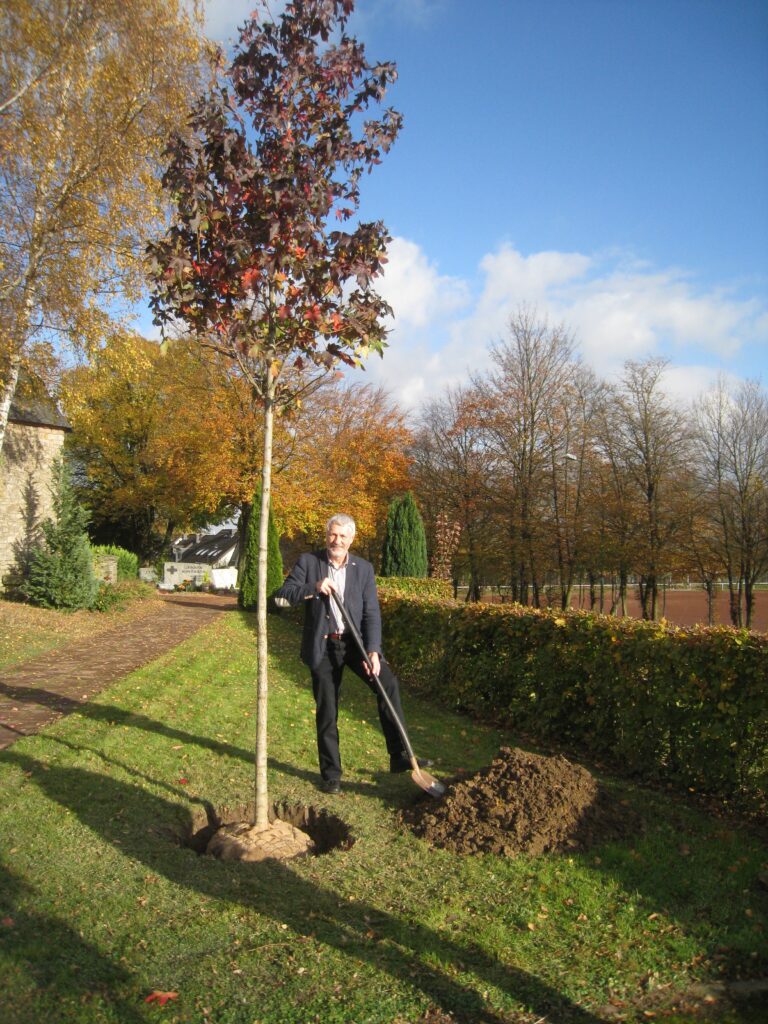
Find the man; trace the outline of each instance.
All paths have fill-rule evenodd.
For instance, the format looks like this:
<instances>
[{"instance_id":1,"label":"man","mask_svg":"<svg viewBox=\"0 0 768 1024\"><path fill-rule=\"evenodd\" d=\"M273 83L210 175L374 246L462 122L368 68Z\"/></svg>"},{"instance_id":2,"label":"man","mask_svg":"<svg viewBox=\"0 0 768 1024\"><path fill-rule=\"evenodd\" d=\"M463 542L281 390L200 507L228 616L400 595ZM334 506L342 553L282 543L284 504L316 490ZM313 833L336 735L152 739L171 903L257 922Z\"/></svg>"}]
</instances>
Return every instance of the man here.
<instances>
[{"instance_id":1,"label":"man","mask_svg":"<svg viewBox=\"0 0 768 1024\"><path fill-rule=\"evenodd\" d=\"M307 600L300 656L310 669L316 706L317 745L322 788L325 793L339 794L342 771L337 723L339 690L345 665L355 672L377 695L379 717L393 773L403 772L411 767L398 729L369 672L368 667L353 637L346 632L343 620L330 594L335 591L361 635L375 674L380 680L399 718L403 722L398 681L381 656L381 618L373 568L370 563L349 553L355 534L355 522L350 515L336 514L328 522L326 529L326 550L302 555L275 596L277 604L292 605ZM428 767L432 762L419 760L420 767Z\"/></svg>"}]
</instances>

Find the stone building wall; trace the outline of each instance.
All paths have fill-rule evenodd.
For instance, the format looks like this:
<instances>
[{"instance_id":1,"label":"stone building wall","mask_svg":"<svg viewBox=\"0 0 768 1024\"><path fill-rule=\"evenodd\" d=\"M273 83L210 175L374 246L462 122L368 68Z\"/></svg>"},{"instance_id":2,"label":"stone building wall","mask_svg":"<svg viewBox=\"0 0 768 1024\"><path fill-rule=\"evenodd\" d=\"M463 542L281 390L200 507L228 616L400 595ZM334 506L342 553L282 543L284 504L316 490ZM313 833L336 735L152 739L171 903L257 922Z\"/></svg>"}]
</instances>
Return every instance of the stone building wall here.
<instances>
[{"instance_id":1,"label":"stone building wall","mask_svg":"<svg viewBox=\"0 0 768 1024\"><path fill-rule=\"evenodd\" d=\"M19 554L38 538L40 523L52 515L52 496L50 491L51 469L53 461L61 451L66 434L64 429L46 426L8 422L3 448L0 454L0 579L17 560Z\"/></svg>"}]
</instances>

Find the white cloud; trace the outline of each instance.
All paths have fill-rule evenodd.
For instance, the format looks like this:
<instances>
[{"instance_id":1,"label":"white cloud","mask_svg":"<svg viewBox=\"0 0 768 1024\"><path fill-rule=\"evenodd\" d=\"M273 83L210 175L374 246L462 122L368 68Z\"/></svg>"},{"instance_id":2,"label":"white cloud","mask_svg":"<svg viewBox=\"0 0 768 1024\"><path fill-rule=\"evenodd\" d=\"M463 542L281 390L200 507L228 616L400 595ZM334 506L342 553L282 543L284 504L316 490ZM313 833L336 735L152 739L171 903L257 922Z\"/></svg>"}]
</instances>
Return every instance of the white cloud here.
<instances>
[{"instance_id":1,"label":"white cloud","mask_svg":"<svg viewBox=\"0 0 768 1024\"><path fill-rule=\"evenodd\" d=\"M392 306L395 317L395 323L410 328L422 328L442 321L466 304L469 299L469 289L463 280L440 275L435 265L429 261L418 245L406 239L395 237L388 248L388 261L383 275L377 282L376 289Z\"/></svg>"},{"instance_id":2,"label":"white cloud","mask_svg":"<svg viewBox=\"0 0 768 1024\"><path fill-rule=\"evenodd\" d=\"M396 239L382 291L395 308L397 314L384 360L368 367L372 376L385 385L402 404L411 408L449 385L464 382L488 365L488 344L503 337L510 314L524 304L554 325L562 323L574 334L582 359L604 378L615 377L625 362L659 355L671 361L667 376L669 393L683 400L709 387L721 369L732 369L745 352L768 349L768 308L755 298L739 298L723 289L703 289L688 275L678 269L662 270L631 262L620 252L590 256L578 253L542 252L526 256L507 244L480 260L481 284L473 295L468 282L441 276L418 245L406 239ZM746 375L759 375L759 367L748 366Z\"/></svg>"}]
</instances>

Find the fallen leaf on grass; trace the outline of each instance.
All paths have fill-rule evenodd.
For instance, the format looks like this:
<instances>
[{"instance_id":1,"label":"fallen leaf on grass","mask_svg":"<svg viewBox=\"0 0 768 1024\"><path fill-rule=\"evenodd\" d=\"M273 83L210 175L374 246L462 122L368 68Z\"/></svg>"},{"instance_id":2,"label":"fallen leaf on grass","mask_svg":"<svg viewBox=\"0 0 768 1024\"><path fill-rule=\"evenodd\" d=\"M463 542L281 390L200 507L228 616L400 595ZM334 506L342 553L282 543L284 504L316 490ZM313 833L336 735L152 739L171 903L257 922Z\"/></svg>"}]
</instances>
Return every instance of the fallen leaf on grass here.
<instances>
[{"instance_id":1,"label":"fallen leaf on grass","mask_svg":"<svg viewBox=\"0 0 768 1024\"><path fill-rule=\"evenodd\" d=\"M157 1002L160 1006L164 1006L169 1001L178 998L178 992L168 992L154 991L145 999L145 1003L150 1003Z\"/></svg>"}]
</instances>

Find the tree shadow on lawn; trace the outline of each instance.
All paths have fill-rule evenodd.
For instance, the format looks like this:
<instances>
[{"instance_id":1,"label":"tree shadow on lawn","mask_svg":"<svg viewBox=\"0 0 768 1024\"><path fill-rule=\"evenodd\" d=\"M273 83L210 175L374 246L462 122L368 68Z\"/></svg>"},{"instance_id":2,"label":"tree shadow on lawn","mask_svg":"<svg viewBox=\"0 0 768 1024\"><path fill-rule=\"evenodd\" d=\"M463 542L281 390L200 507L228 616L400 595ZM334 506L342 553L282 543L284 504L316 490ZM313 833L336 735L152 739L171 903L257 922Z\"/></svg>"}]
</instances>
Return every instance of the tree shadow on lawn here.
<instances>
[{"instance_id":1,"label":"tree shadow on lawn","mask_svg":"<svg viewBox=\"0 0 768 1024\"><path fill-rule=\"evenodd\" d=\"M132 976L124 967L110 959L63 922L52 916L27 909L35 893L5 866L0 864L0 956L10 968L5 978L0 1006L3 1020L9 1024L16 1020L60 1020L64 1009L70 1004L79 1010L85 1003L114 1011L102 1019L126 1024L140 1024L147 1019L129 1002L117 995L120 990L130 988L133 982ZM28 994L20 988L14 992L14 978L12 972L28 980L35 993L35 1005L30 1007ZM48 1012L45 1018L40 1017L40 1000L45 1004Z\"/></svg>"},{"instance_id":2,"label":"tree shadow on lawn","mask_svg":"<svg viewBox=\"0 0 768 1024\"><path fill-rule=\"evenodd\" d=\"M76 713L89 720L140 729L163 736L173 741L195 746L242 761L249 765L253 764L255 756L254 750L248 750L229 743L193 734L171 725L163 723L137 712L124 709L114 705L74 699L63 694L37 687L15 687L0 681L0 695L19 704L25 703L50 708L64 717ZM300 780L319 786L320 776L317 770L304 769L269 756L268 761L270 768ZM374 783L344 781L345 792L368 796L382 792ZM362 774L367 774L375 778L389 778L389 773L385 771L362 770ZM28 734L19 729L6 725L5 728L14 733L17 739L24 739Z\"/></svg>"},{"instance_id":3,"label":"tree shadow on lawn","mask_svg":"<svg viewBox=\"0 0 768 1024\"><path fill-rule=\"evenodd\" d=\"M545 982L524 971L503 965L471 942L464 946L422 925L416 925L362 901L345 901L333 892L301 878L288 865L272 862L255 865L227 864L209 859L204 873L190 867L191 852L175 849L150 826L184 825L191 830L191 816L186 808L139 788L82 768L44 766L34 758L9 749L0 753L0 759L27 772L47 797L73 812L86 827L176 885L190 889L203 896L237 905L289 926L296 935L310 937L360 961L365 962L399 982L421 990L430 1000L469 1024L501 1024L504 1018L486 1007L480 994L451 977L450 972L473 972L541 1015L564 1024L599 1024L600 1019L575 1004ZM44 956L57 962L61 957L61 945L45 941ZM118 822L113 815L115 807L123 812Z\"/></svg>"}]
</instances>

